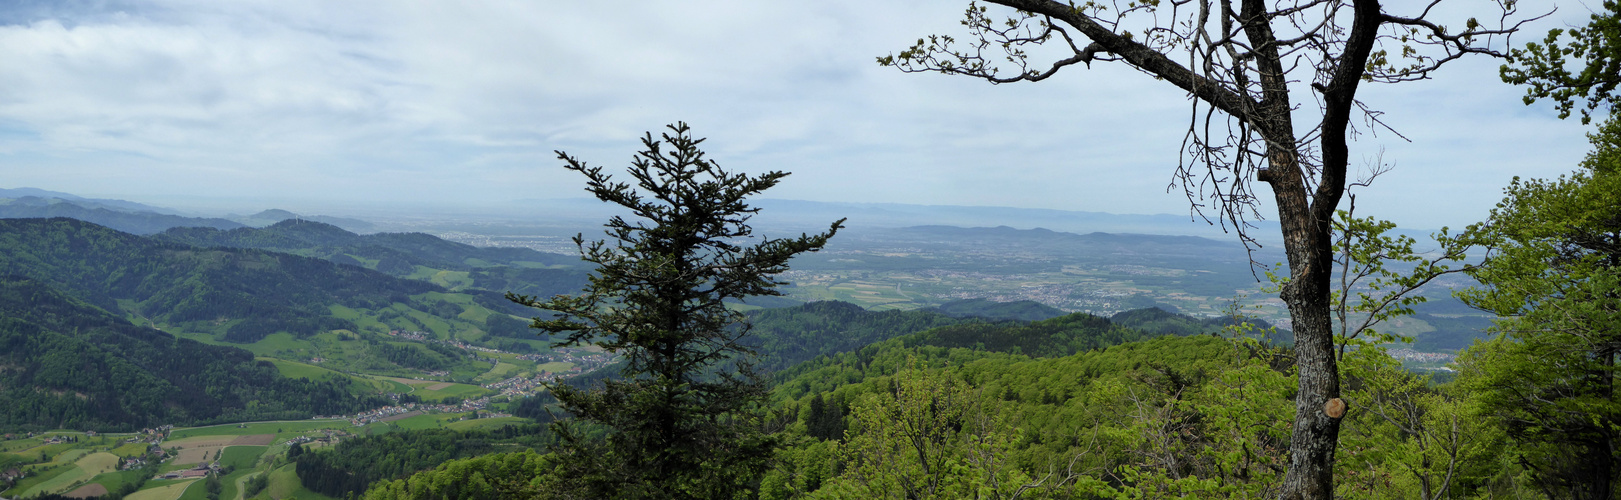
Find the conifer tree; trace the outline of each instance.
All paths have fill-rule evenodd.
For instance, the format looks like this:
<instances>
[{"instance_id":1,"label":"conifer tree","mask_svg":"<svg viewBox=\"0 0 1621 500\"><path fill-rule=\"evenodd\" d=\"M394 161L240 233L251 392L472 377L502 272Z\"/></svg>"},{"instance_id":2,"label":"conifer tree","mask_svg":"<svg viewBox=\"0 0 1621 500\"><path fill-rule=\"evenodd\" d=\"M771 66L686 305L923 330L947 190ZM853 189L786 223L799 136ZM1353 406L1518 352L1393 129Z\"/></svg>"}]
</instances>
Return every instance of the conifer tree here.
<instances>
[{"instance_id":1,"label":"conifer tree","mask_svg":"<svg viewBox=\"0 0 1621 500\"><path fill-rule=\"evenodd\" d=\"M750 331L741 314L727 308L724 301L779 294L774 276L787 270L787 262L798 253L820 250L842 225L843 220L832 223L828 232L787 239L756 238L748 221L760 209L748 206L746 199L775 185L788 173L774 171L755 176L725 171L706 157L684 123L677 123L658 140L647 134L629 172L635 183L616 182L600 168L558 151L567 168L587 176L587 190L599 199L629 209L636 219L615 216L604 226L611 241L585 242L582 235L574 237L583 259L598 266L583 294L546 299L508 294L517 303L557 313L553 318L537 318L531 326L559 339L558 346L592 344L623 357L623 379L606 381L596 391L554 383L547 387L576 419L607 430L604 440L592 440L578 427L556 423L567 478L591 497L636 498L731 498L750 489L774 450L774 441L756 426L766 392L762 381L750 368L751 350L739 340Z\"/></svg>"}]
</instances>

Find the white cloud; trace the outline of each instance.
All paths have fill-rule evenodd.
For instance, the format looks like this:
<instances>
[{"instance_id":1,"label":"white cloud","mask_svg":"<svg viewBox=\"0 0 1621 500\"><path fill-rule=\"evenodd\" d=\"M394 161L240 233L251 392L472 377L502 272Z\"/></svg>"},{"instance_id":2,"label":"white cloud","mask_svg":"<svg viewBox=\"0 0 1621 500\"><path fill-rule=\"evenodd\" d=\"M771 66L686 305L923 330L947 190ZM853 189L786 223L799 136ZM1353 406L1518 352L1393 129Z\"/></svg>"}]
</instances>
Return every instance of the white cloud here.
<instances>
[{"instance_id":1,"label":"white cloud","mask_svg":"<svg viewBox=\"0 0 1621 500\"><path fill-rule=\"evenodd\" d=\"M878 4L845 0L792 4L764 2L372 2L154 0L88 12L16 13L17 24L0 25L0 186L30 186L154 202L184 194L276 200L421 201L425 203L464 203L579 195L579 180L558 168L552 150L561 149L610 168L625 164L643 132L683 119L709 140L710 155L733 169L795 171L771 196L814 200L996 205L1130 213L1185 213L1187 204L1178 192L1165 193L1188 112L1182 93L1115 64L1073 69L1043 83L993 86L963 78L904 74L874 65L873 57L903 49L921 35L955 30L962 5L915 1ZM1580 127L1518 104L1518 89L1497 83L1492 61L1450 67L1432 82L1367 89L1362 96L1415 143L1384 135L1359 141L1353 156L1384 152L1399 167L1361 198L1363 207L1407 225L1459 224L1484 213L1509 175L1546 176L1569 170L1585 149Z\"/></svg>"}]
</instances>

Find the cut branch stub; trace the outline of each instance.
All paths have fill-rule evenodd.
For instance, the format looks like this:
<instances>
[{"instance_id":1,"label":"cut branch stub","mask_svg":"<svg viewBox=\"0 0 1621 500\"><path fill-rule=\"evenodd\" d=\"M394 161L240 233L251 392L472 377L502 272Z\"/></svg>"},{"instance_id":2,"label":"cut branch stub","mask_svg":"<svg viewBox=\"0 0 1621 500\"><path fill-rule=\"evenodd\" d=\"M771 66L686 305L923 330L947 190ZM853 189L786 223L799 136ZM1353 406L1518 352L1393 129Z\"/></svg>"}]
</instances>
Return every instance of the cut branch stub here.
<instances>
[{"instance_id":1,"label":"cut branch stub","mask_svg":"<svg viewBox=\"0 0 1621 500\"><path fill-rule=\"evenodd\" d=\"M1332 398L1325 403L1324 408L1325 414L1331 418L1338 419L1344 416L1347 407L1345 402L1339 398Z\"/></svg>"}]
</instances>

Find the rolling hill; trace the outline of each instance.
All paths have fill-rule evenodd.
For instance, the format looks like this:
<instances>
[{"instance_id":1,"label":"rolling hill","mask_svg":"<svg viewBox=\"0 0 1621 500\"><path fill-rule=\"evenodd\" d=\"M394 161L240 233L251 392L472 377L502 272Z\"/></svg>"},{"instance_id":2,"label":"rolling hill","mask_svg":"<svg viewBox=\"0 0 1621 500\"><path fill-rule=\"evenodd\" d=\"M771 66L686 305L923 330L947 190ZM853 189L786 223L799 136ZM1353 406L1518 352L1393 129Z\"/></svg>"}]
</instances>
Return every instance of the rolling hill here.
<instances>
[{"instance_id":1,"label":"rolling hill","mask_svg":"<svg viewBox=\"0 0 1621 500\"><path fill-rule=\"evenodd\" d=\"M159 330L133 325L116 315L64 294L40 281L16 276L0 277L0 391L0 427L8 429L41 429L60 428L129 430L166 424L189 425L241 420L308 417L313 415L347 413L384 404L380 397L350 394L345 383L284 378L271 363L256 361L250 352L230 347L209 345L174 337Z\"/></svg>"}]
</instances>

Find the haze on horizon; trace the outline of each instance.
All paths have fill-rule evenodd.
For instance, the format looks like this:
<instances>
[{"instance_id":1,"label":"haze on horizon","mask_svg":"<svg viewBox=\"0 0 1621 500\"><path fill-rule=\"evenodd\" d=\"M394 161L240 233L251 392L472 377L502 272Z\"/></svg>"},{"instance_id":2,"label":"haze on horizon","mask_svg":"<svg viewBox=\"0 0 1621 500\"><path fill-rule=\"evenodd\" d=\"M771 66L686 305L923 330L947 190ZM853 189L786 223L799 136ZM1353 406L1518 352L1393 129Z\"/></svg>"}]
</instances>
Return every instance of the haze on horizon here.
<instances>
[{"instance_id":1,"label":"haze on horizon","mask_svg":"<svg viewBox=\"0 0 1621 500\"><path fill-rule=\"evenodd\" d=\"M876 4L844 0L804 4L652 3L631 8L606 2L485 3L155 0L91 2L21 1L0 8L0 140L0 188L32 187L197 211L250 213L267 207L346 214L400 210L476 212L523 205L520 200L581 198L582 179L561 169L552 150L563 150L615 172L627 164L643 133L676 121L688 121L723 167L745 171L787 170L794 174L766 197L831 202L1014 207L1128 214L1188 214L1188 202L1179 190L1166 192L1189 111L1182 92L1113 63L1069 71L1042 83L994 86L966 78L905 74L875 65L873 57L897 52L927 33L958 33L962 4L912 0ZM1361 97L1412 143L1386 132L1364 134L1353 146L1353 160L1393 163L1396 169L1357 194L1359 213L1386 217L1408 228L1457 227L1483 218L1512 177L1552 177L1572 170L1588 149L1580 122L1557 120L1549 104L1522 105L1521 90L1498 81L1496 61L1475 57L1446 68L1432 81L1367 88ZM1537 39L1550 27L1586 21L1586 11L1568 6L1515 39L1517 44ZM1546 12L1546 2L1521 6L1523 12Z\"/></svg>"}]
</instances>

